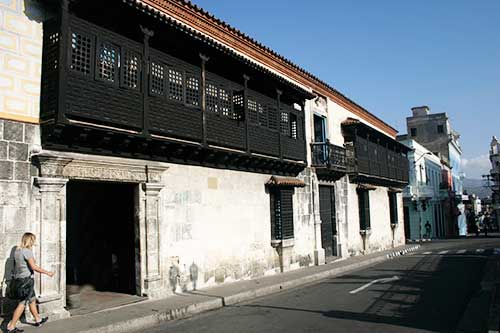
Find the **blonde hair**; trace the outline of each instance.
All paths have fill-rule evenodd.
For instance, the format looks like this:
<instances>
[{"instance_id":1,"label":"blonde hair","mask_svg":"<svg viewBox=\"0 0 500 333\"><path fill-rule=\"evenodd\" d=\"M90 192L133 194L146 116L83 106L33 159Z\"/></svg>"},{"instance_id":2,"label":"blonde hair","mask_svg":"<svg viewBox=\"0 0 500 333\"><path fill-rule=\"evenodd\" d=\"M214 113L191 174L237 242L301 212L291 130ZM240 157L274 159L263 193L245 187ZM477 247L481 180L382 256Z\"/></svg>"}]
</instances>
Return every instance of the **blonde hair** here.
<instances>
[{"instance_id":1,"label":"blonde hair","mask_svg":"<svg viewBox=\"0 0 500 333\"><path fill-rule=\"evenodd\" d=\"M28 232L23 234L20 246L22 248L31 248L34 244L36 240L36 236L32 233Z\"/></svg>"}]
</instances>

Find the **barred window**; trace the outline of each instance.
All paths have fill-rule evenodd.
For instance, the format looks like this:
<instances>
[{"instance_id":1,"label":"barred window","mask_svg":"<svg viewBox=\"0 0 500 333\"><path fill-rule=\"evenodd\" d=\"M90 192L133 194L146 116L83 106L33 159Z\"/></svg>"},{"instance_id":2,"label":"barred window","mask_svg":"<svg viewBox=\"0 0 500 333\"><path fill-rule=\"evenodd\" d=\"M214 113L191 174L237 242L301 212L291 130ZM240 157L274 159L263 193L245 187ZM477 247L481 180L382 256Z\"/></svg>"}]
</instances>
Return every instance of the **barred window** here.
<instances>
[{"instance_id":1,"label":"barred window","mask_svg":"<svg viewBox=\"0 0 500 333\"><path fill-rule=\"evenodd\" d=\"M260 126L264 127L268 127L268 116L267 111L264 105L258 103L258 122Z\"/></svg>"},{"instance_id":2,"label":"barred window","mask_svg":"<svg viewBox=\"0 0 500 333\"><path fill-rule=\"evenodd\" d=\"M233 91L233 97L232 95L233 103L233 119L238 120L243 120L244 118L244 96L242 92Z\"/></svg>"},{"instance_id":3,"label":"barred window","mask_svg":"<svg viewBox=\"0 0 500 333\"><path fill-rule=\"evenodd\" d=\"M126 51L123 58L122 73L122 84L126 87L136 89L139 87L139 80L141 64L141 58L137 55L133 53Z\"/></svg>"},{"instance_id":4,"label":"barred window","mask_svg":"<svg viewBox=\"0 0 500 333\"><path fill-rule=\"evenodd\" d=\"M88 37L75 32L71 33L71 59L70 68L75 71L80 72L86 75L90 74L91 70L92 39Z\"/></svg>"},{"instance_id":5,"label":"barred window","mask_svg":"<svg viewBox=\"0 0 500 333\"><path fill-rule=\"evenodd\" d=\"M247 104L248 111L249 115L250 122L257 124L258 124L257 106L257 102L254 100L248 99Z\"/></svg>"},{"instance_id":6,"label":"barred window","mask_svg":"<svg viewBox=\"0 0 500 333\"><path fill-rule=\"evenodd\" d=\"M210 83L207 83L206 88L206 110L209 112L217 113L219 112L218 99L218 88L214 85Z\"/></svg>"},{"instance_id":7,"label":"barred window","mask_svg":"<svg viewBox=\"0 0 500 333\"><path fill-rule=\"evenodd\" d=\"M371 228L370 221L370 210L369 191L364 189L359 189L357 190L358 198L359 220L360 226L360 230L368 230Z\"/></svg>"},{"instance_id":8,"label":"barred window","mask_svg":"<svg viewBox=\"0 0 500 333\"><path fill-rule=\"evenodd\" d=\"M107 43L102 43L100 46L99 53L97 61L97 68L98 78L110 82L116 82L116 76L118 60L118 52L117 48Z\"/></svg>"},{"instance_id":9,"label":"barred window","mask_svg":"<svg viewBox=\"0 0 500 333\"><path fill-rule=\"evenodd\" d=\"M290 131L289 122L289 114L286 112L281 112L280 119L280 131L283 135L287 135L288 136Z\"/></svg>"},{"instance_id":10,"label":"barred window","mask_svg":"<svg viewBox=\"0 0 500 333\"><path fill-rule=\"evenodd\" d=\"M151 61L150 83L150 92L157 95L164 95L165 87L165 70L163 65L158 63L152 62Z\"/></svg>"},{"instance_id":11,"label":"barred window","mask_svg":"<svg viewBox=\"0 0 500 333\"><path fill-rule=\"evenodd\" d=\"M294 189L282 189L276 188L270 190L271 223L271 238L274 240L281 240L294 238L293 206L293 199Z\"/></svg>"},{"instance_id":12,"label":"barred window","mask_svg":"<svg viewBox=\"0 0 500 333\"><path fill-rule=\"evenodd\" d=\"M170 99L182 102L183 100L183 77L182 73L173 69L169 68L168 71L168 79L169 95L168 95Z\"/></svg>"},{"instance_id":13,"label":"barred window","mask_svg":"<svg viewBox=\"0 0 500 333\"><path fill-rule=\"evenodd\" d=\"M290 114L290 137L294 139L298 139L298 125L297 116L294 114Z\"/></svg>"},{"instance_id":14,"label":"barred window","mask_svg":"<svg viewBox=\"0 0 500 333\"><path fill-rule=\"evenodd\" d=\"M220 108L223 116L230 117L232 118L233 116L231 113L231 102L229 92L222 88L220 88L219 91Z\"/></svg>"},{"instance_id":15,"label":"barred window","mask_svg":"<svg viewBox=\"0 0 500 333\"><path fill-rule=\"evenodd\" d=\"M269 129L274 130L278 130L278 121L277 116L278 116L276 107L268 106L268 125Z\"/></svg>"},{"instance_id":16,"label":"barred window","mask_svg":"<svg viewBox=\"0 0 500 333\"><path fill-rule=\"evenodd\" d=\"M193 106L199 106L200 102L199 91L199 80L196 78L192 76L187 76L186 83L186 104Z\"/></svg>"}]
</instances>

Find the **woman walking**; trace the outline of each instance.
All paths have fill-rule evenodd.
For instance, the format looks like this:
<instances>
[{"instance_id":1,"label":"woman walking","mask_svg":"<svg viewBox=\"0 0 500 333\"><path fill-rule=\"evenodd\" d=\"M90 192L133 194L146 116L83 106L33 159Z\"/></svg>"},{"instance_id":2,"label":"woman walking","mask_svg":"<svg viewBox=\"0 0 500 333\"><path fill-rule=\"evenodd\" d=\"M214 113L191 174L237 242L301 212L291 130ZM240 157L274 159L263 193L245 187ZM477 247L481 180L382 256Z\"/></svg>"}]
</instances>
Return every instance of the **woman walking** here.
<instances>
[{"instance_id":1,"label":"woman walking","mask_svg":"<svg viewBox=\"0 0 500 333\"><path fill-rule=\"evenodd\" d=\"M22 237L20 246L16 247L14 254L14 260L13 279L11 282L11 288L10 297L19 302L14 312L11 320L7 326L8 333L22 332L24 331L16 327L18 321L24 311L27 304L35 320L35 326L40 326L48 320L48 317L41 318L36 307L36 300L34 288L34 272L45 274L51 277L55 274L45 270L38 266L35 261L32 250L36 240L36 236L31 233L25 233Z\"/></svg>"}]
</instances>

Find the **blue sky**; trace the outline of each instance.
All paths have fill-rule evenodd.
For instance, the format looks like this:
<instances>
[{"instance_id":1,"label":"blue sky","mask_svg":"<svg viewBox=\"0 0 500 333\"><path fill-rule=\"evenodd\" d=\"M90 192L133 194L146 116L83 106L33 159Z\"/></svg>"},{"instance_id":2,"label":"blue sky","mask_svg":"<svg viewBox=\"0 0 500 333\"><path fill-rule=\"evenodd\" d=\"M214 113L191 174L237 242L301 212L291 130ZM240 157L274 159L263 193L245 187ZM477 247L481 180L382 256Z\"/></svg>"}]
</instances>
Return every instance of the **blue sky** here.
<instances>
[{"instance_id":1,"label":"blue sky","mask_svg":"<svg viewBox=\"0 0 500 333\"><path fill-rule=\"evenodd\" d=\"M451 119L452 126L462 134L461 142L464 153L464 167L469 177L476 178L488 169L487 154L492 135L500 136L500 0L421 0L417 1L395 0L318 0L314 1L292 0L194 0L193 2L269 47L322 79L402 132L406 133L405 117L409 116L411 106L428 105L432 112L447 112Z\"/></svg>"}]
</instances>

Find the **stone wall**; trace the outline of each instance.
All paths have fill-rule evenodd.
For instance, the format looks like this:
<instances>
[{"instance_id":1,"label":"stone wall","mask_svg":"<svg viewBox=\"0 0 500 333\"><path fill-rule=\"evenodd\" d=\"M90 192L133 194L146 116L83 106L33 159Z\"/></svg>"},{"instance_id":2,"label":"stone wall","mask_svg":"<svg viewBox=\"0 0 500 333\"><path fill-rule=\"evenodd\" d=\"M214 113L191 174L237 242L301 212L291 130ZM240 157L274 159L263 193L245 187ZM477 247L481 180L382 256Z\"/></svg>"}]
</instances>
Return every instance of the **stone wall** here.
<instances>
[{"instance_id":1,"label":"stone wall","mask_svg":"<svg viewBox=\"0 0 500 333\"><path fill-rule=\"evenodd\" d=\"M30 155L33 149L38 149L39 145L39 128L35 125L19 122L0 119L0 279L11 273L11 262L9 259L12 248L19 244L21 237L24 232L30 231L32 227L31 211L31 191L32 191Z\"/></svg>"}]
</instances>

